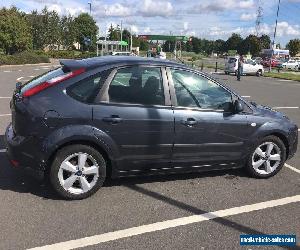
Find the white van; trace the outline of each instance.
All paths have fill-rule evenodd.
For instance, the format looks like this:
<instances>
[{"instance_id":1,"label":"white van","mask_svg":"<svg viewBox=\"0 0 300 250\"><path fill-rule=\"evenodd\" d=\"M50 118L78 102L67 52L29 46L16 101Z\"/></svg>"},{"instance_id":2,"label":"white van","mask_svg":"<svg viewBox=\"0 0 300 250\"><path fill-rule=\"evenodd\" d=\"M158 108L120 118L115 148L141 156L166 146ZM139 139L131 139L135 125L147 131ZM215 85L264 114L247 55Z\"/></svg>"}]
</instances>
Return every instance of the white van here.
<instances>
[{"instance_id":1,"label":"white van","mask_svg":"<svg viewBox=\"0 0 300 250\"><path fill-rule=\"evenodd\" d=\"M258 64L253 60L247 58L243 64L243 74L253 75L260 76L264 74L264 69L262 65ZM229 57L227 61L225 63L225 71L224 69L225 74L229 74L232 73L237 74L239 58L240 57L237 56L233 57Z\"/></svg>"}]
</instances>

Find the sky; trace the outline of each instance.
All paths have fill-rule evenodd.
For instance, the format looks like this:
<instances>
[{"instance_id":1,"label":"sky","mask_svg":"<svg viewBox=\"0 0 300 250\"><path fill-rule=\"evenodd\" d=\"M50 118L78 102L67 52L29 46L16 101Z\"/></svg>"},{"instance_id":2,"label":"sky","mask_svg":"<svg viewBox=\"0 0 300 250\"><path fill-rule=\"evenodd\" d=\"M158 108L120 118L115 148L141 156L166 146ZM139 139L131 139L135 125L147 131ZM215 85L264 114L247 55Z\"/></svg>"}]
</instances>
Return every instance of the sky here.
<instances>
[{"instance_id":1,"label":"sky","mask_svg":"<svg viewBox=\"0 0 300 250\"><path fill-rule=\"evenodd\" d=\"M15 0L0 0L0 7L9 7L13 5L25 12L28 13L35 9L40 10L46 5L50 10L56 10L60 15L70 14L75 16L83 12L89 12L89 1L92 5L92 15L95 19L100 31L100 35L104 35L107 28L111 23L114 25L123 23L123 28L127 28L136 34L166 34L195 36L212 40L221 39L226 39L234 32L239 33L244 37L250 34L255 34L255 24L259 3L263 10L262 18L260 28L260 33L270 35L273 41L274 29L275 25L278 0L189 0L101 0L25 0L21 1ZM290 39L300 38L300 0L281 0L279 13L277 33L275 42L284 46Z\"/></svg>"}]
</instances>

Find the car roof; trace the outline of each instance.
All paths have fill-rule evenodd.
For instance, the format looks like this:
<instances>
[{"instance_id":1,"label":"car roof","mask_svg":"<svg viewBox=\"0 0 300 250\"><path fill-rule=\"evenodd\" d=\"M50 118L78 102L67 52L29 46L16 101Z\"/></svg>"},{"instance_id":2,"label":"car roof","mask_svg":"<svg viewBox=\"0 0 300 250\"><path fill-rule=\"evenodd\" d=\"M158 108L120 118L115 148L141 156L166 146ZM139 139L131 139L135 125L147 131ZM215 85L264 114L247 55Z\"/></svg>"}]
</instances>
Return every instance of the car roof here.
<instances>
[{"instance_id":1,"label":"car roof","mask_svg":"<svg viewBox=\"0 0 300 250\"><path fill-rule=\"evenodd\" d=\"M84 68L88 70L103 66L112 65L120 66L121 65L148 65L165 66L169 66L185 68L190 68L183 64L182 64L172 61L167 60L163 60L156 58L137 57L119 56L103 56L99 57L96 57L78 60L70 59L64 59L60 60L60 64L72 70L80 68Z\"/></svg>"}]
</instances>

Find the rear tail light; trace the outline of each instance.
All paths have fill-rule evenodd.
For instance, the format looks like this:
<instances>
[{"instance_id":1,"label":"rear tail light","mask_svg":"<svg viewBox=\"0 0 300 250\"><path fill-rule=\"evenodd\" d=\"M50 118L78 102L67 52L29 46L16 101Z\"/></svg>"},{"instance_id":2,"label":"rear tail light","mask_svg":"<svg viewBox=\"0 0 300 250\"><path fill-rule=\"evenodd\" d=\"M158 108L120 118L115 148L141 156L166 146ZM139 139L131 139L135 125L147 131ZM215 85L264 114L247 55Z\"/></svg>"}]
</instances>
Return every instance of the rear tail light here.
<instances>
[{"instance_id":1,"label":"rear tail light","mask_svg":"<svg viewBox=\"0 0 300 250\"><path fill-rule=\"evenodd\" d=\"M18 167L19 166L19 162L16 160L10 160L11 164L15 167Z\"/></svg>"},{"instance_id":2,"label":"rear tail light","mask_svg":"<svg viewBox=\"0 0 300 250\"><path fill-rule=\"evenodd\" d=\"M25 91L22 95L24 97L29 97L34 95L44 90L61 82L76 76L86 71L84 68L81 68L74 71L68 73L64 75L53 78L50 80L44 82L32 88Z\"/></svg>"}]
</instances>

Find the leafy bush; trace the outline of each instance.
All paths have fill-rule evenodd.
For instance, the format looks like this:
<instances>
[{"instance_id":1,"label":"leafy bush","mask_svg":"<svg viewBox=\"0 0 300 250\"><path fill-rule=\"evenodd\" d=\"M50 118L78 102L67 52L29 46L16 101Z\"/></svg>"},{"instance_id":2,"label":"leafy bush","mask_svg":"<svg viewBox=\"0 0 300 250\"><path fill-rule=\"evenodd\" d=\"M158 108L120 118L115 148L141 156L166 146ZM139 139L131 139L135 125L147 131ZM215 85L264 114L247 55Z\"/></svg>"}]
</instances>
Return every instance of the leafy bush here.
<instances>
[{"instance_id":1,"label":"leafy bush","mask_svg":"<svg viewBox=\"0 0 300 250\"><path fill-rule=\"evenodd\" d=\"M30 51L23 51L25 52L18 53L11 55L0 55L0 65L22 64L26 64L45 63L49 63L49 59L46 55L38 54L34 52Z\"/></svg>"}]
</instances>

